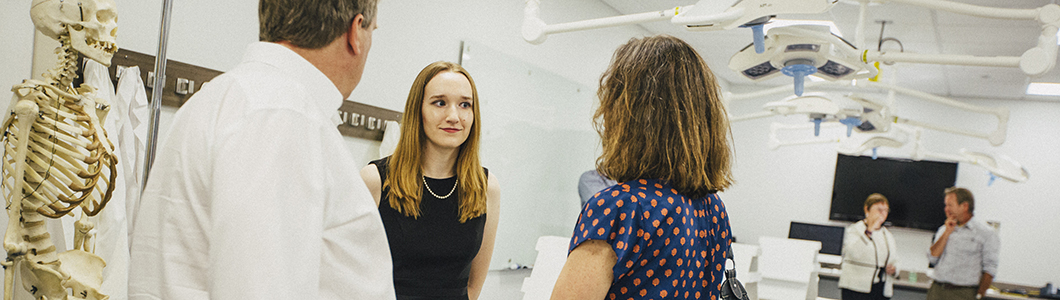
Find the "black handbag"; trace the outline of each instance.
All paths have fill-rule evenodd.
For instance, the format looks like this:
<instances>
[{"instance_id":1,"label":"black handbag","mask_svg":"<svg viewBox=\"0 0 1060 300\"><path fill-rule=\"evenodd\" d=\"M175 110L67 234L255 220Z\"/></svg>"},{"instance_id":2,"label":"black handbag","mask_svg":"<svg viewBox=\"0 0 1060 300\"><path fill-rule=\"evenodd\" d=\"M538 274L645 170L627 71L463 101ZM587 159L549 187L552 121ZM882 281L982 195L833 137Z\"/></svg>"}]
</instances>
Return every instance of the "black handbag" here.
<instances>
[{"instance_id":1,"label":"black handbag","mask_svg":"<svg viewBox=\"0 0 1060 300\"><path fill-rule=\"evenodd\" d=\"M734 257L732 253L732 249L730 249L725 258L733 262L734 268L725 271L725 280L722 285L721 290L721 300L749 300L749 297L743 285L738 280L736 274Z\"/></svg>"}]
</instances>

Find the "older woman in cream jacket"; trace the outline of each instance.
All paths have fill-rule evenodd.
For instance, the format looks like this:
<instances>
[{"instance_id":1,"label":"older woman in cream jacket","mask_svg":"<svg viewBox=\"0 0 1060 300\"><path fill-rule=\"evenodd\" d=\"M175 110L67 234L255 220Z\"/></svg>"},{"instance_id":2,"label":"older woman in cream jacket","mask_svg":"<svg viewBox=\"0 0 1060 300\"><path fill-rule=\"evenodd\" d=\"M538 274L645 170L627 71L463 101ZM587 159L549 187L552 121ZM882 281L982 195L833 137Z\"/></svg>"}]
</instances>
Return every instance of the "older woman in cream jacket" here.
<instances>
[{"instance_id":1,"label":"older woman in cream jacket","mask_svg":"<svg viewBox=\"0 0 1060 300\"><path fill-rule=\"evenodd\" d=\"M866 218L850 225L846 228L843 245L842 254L843 260L841 266L842 273L839 282L842 300L873 299L889 299L892 295L892 282L897 271L895 264L897 257L896 243L892 234L882 226L889 212L889 202L883 195L876 193L869 196L864 203L864 207Z\"/></svg>"}]
</instances>

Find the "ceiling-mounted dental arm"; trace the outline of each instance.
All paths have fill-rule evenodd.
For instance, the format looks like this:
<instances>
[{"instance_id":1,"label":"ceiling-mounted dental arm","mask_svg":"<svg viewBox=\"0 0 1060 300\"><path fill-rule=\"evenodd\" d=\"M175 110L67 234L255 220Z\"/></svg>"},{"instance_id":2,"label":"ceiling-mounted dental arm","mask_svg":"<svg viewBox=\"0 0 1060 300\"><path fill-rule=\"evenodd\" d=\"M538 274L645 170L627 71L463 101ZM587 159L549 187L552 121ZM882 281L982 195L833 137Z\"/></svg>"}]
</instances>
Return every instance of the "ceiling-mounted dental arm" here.
<instances>
[{"instance_id":1,"label":"ceiling-mounted dental arm","mask_svg":"<svg viewBox=\"0 0 1060 300\"><path fill-rule=\"evenodd\" d=\"M837 148L837 152L848 155L860 155L871 149L875 159L877 147L901 148L911 142L913 143L913 151L912 158L918 161L926 159L949 161L972 164L982 167L988 171L991 177L988 185L993 183L994 179L1000 178L1017 183L1026 181L1030 175L1023 166L1013 159L1004 155L998 155L981 152L970 151L966 149L960 149L957 155L951 154L934 152L927 150L922 146L921 139L922 130L918 128L911 128L895 125L893 130L884 133L862 134L843 140ZM777 138L771 136L771 143Z\"/></svg>"},{"instance_id":2,"label":"ceiling-mounted dental arm","mask_svg":"<svg viewBox=\"0 0 1060 300\"><path fill-rule=\"evenodd\" d=\"M988 170L991 177L987 185L991 185L996 178L1001 178L1015 183L1024 182L1029 178L1029 172L1020 163L1008 156L1001 154L994 154L972 151L965 149L960 149L957 155L933 152L925 149L921 144L920 133L918 130L915 136L914 160L931 159L948 160L977 165Z\"/></svg>"},{"instance_id":3,"label":"ceiling-mounted dental arm","mask_svg":"<svg viewBox=\"0 0 1060 300\"><path fill-rule=\"evenodd\" d=\"M990 142L994 147L1003 144L1007 135L1007 123L1009 119L1009 110L1005 107L984 107L960 102L947 98L919 91L883 83L867 81L859 81L856 86L863 87L883 89L953 107L971 112L994 115L998 120L997 127L991 132L985 133L966 130L953 126L945 126L922 122L896 117L894 122L908 124L929 129L984 139Z\"/></svg>"},{"instance_id":4,"label":"ceiling-mounted dental arm","mask_svg":"<svg viewBox=\"0 0 1060 300\"><path fill-rule=\"evenodd\" d=\"M680 9L692 8L691 6L685 7L676 7L671 9L658 11L587 20L550 25L545 23L540 17L540 0L526 0L526 6L524 9L524 18L522 30L523 39L532 44L539 44L544 42L549 34L603 28L636 24L670 19L676 15Z\"/></svg>"},{"instance_id":5,"label":"ceiling-mounted dental arm","mask_svg":"<svg viewBox=\"0 0 1060 300\"><path fill-rule=\"evenodd\" d=\"M896 149L901 148L914 139L913 136L917 129L909 128L901 126L893 126L892 129L884 132L864 133L852 136L843 140L837 148L837 152L849 155L860 155L865 152L871 150L873 159L877 158L877 148L882 147L892 148Z\"/></svg>"},{"instance_id":6,"label":"ceiling-mounted dental arm","mask_svg":"<svg viewBox=\"0 0 1060 300\"><path fill-rule=\"evenodd\" d=\"M802 131L810 128L814 125L808 124L804 124L792 125L776 123L775 122L770 125L770 135L768 143L768 147L772 150L776 150L782 146L789 146L832 143L840 142L840 138L830 137L818 137L795 140L781 141L777 133L783 130L796 131ZM825 128L831 128L838 127L836 124L824 124Z\"/></svg>"},{"instance_id":7,"label":"ceiling-mounted dental arm","mask_svg":"<svg viewBox=\"0 0 1060 300\"><path fill-rule=\"evenodd\" d=\"M784 100L766 103L763 107L765 111L733 118L733 122L773 115L806 114L812 119L820 119L824 121L838 121L852 117L857 118L863 123L856 127L859 132L885 132L891 123L901 123L933 130L985 139L995 146L1003 144L1007 134L1007 123L1009 119L1009 110L1004 107L986 107L973 105L919 91L884 83L859 80L854 86L846 82L807 82L808 87L856 88L863 89L876 89L890 93L894 92L913 97L972 112L993 115L998 119L998 126L991 132L979 132L967 130L954 126L946 126L906 119L893 115L888 104L884 104L869 100L857 95L839 95L817 94L799 97L790 97ZM727 102L739 100L763 97L780 94L790 91L790 87L782 86L751 93L737 94L728 92L724 94ZM855 106L860 107L861 111L856 111ZM850 105L851 101L857 105Z\"/></svg>"},{"instance_id":8,"label":"ceiling-mounted dental arm","mask_svg":"<svg viewBox=\"0 0 1060 300\"><path fill-rule=\"evenodd\" d=\"M691 31L706 31L727 30L739 27L751 27L753 36L753 43L756 54L765 52L764 39L764 25L776 15L781 14L816 14L828 11L839 0L727 0L723 1L715 0L700 0L694 6L683 9L671 19L671 23L682 26Z\"/></svg>"},{"instance_id":9,"label":"ceiling-mounted dental arm","mask_svg":"<svg viewBox=\"0 0 1060 300\"><path fill-rule=\"evenodd\" d=\"M526 0L522 33L524 39L533 44L539 44L545 41L548 34L610 27L665 20L670 20L674 25L684 26L687 30L702 31L727 30L743 26L751 27L761 33L762 26L777 14L809 14L827 12L839 0L702 0L691 6L680 6L665 10L549 25L540 19L540 0ZM756 43L761 45L761 40L756 37Z\"/></svg>"},{"instance_id":10,"label":"ceiling-mounted dental arm","mask_svg":"<svg viewBox=\"0 0 1060 300\"><path fill-rule=\"evenodd\" d=\"M1034 9L1015 9L988 7L940 0L864 0L859 2L864 13L869 2L883 3L894 2L961 14L987 18L1022 20L1037 20L1041 28L1041 33L1038 37L1037 46L1026 51L1019 57L1009 56L987 57L964 55L940 54L922 54L895 52L885 52L869 50L863 50L862 62L901 62L994 67L1018 67L1026 74L1032 76L1039 76L1049 71L1055 66L1057 59L1057 28L1060 28L1060 5L1050 4ZM863 13L859 17L858 29L864 28L864 23L868 20ZM863 40L859 30L858 45L864 49Z\"/></svg>"},{"instance_id":11,"label":"ceiling-mounted dental arm","mask_svg":"<svg viewBox=\"0 0 1060 300\"><path fill-rule=\"evenodd\" d=\"M671 19L672 24L684 26L689 30L700 31L727 30L749 24L758 23L760 18L784 14L814 14L823 13L831 9L838 0L728 0L724 1L714 0L699 0L695 6L682 9L681 13Z\"/></svg>"},{"instance_id":12,"label":"ceiling-mounted dental arm","mask_svg":"<svg viewBox=\"0 0 1060 300\"><path fill-rule=\"evenodd\" d=\"M827 122L831 123L837 122L847 126L846 136L850 136L854 127L861 124L862 115L866 110L862 104L848 99L842 96L823 93L816 93L811 95L789 97L783 100L766 103L763 108L772 114L779 115L803 114L808 116L814 124L814 136L819 136L822 123Z\"/></svg>"},{"instance_id":13,"label":"ceiling-mounted dental arm","mask_svg":"<svg viewBox=\"0 0 1060 300\"><path fill-rule=\"evenodd\" d=\"M989 7L968 4L956 2L940 0L873 0L870 2L881 3L885 3L892 2L918 6L934 10L938 10L979 17L1003 19L1013 19L1034 20L1040 17L1042 8L1028 9L1016 9Z\"/></svg>"},{"instance_id":14,"label":"ceiling-mounted dental arm","mask_svg":"<svg viewBox=\"0 0 1060 300\"><path fill-rule=\"evenodd\" d=\"M970 151L962 148L958 153L972 163L987 169L991 175L990 184L996 178L1002 178L1016 183L1026 181L1029 177L1029 172L1019 163L1015 160L1005 155Z\"/></svg>"},{"instance_id":15,"label":"ceiling-mounted dental arm","mask_svg":"<svg viewBox=\"0 0 1060 300\"><path fill-rule=\"evenodd\" d=\"M761 111L759 112L737 116L729 114L729 122L738 122L743 121L763 118L775 116L776 114L770 111Z\"/></svg>"}]
</instances>

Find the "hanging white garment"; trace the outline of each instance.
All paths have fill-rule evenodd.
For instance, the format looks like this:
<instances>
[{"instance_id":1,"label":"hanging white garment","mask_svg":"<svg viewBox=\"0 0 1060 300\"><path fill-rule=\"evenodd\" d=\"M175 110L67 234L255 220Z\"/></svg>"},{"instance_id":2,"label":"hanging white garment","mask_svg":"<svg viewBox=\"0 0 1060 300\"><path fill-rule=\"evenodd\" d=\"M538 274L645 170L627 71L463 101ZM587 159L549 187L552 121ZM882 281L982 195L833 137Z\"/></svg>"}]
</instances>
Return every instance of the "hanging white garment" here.
<instances>
[{"instance_id":1,"label":"hanging white garment","mask_svg":"<svg viewBox=\"0 0 1060 300\"><path fill-rule=\"evenodd\" d=\"M95 253L106 262L106 266L103 270L103 283L100 291L114 300L123 300L127 299L129 261L128 224L126 220L126 194L118 191L125 191L129 183L125 181L121 165L126 164L119 155L116 179L113 183L115 190L108 204L94 219L96 235L95 240ZM120 124L126 122L117 103L114 90L107 67L91 60L87 60L84 72L85 83L98 89L95 95L111 104L111 109L103 123L103 127L112 143L116 154L120 154L124 149L120 144L121 138L115 134L119 131ZM73 226L63 232L72 232Z\"/></svg>"},{"instance_id":2,"label":"hanging white garment","mask_svg":"<svg viewBox=\"0 0 1060 300\"><path fill-rule=\"evenodd\" d=\"M400 124L395 121L386 121L385 124L384 136L379 148L379 158L381 158L392 155L395 150L398 143L400 139Z\"/></svg>"},{"instance_id":3,"label":"hanging white garment","mask_svg":"<svg viewBox=\"0 0 1060 300\"><path fill-rule=\"evenodd\" d=\"M126 206L129 234L131 238L137 215L142 184L142 171L146 146L149 108L144 83L141 79L139 67L135 66L123 70L119 76L117 87L117 93L111 114L120 114L122 121L119 128L116 132L108 131L120 142L121 150L117 153L126 184Z\"/></svg>"}]
</instances>

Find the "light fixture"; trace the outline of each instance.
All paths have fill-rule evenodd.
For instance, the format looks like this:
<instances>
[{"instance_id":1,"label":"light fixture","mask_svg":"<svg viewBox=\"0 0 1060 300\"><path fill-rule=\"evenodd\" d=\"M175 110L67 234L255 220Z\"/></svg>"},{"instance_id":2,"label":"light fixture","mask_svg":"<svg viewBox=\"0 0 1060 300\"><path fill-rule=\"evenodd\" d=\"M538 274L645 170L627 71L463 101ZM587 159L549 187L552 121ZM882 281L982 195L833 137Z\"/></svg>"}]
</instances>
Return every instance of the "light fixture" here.
<instances>
[{"instance_id":1,"label":"light fixture","mask_svg":"<svg viewBox=\"0 0 1060 300\"><path fill-rule=\"evenodd\" d=\"M781 27L795 25L817 25L828 26L831 33L841 37L843 36L833 21L820 20L816 20L778 19L773 19L768 23L764 25L764 29L768 32L769 29L777 27Z\"/></svg>"},{"instance_id":2,"label":"light fixture","mask_svg":"<svg viewBox=\"0 0 1060 300\"><path fill-rule=\"evenodd\" d=\"M1027 86L1026 94L1031 95L1057 96L1060 96L1060 83L1054 83L1032 82Z\"/></svg>"}]
</instances>

